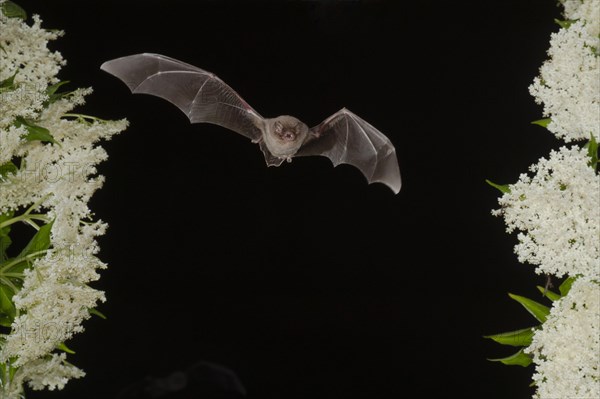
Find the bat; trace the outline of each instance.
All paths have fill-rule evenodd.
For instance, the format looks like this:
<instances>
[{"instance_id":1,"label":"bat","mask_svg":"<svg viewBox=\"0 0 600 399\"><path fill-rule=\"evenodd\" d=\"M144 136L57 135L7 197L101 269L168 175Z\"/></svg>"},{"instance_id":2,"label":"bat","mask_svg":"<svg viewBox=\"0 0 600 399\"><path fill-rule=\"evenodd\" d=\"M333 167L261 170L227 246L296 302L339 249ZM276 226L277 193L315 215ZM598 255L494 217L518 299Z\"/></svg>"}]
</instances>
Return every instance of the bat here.
<instances>
[{"instance_id":1,"label":"bat","mask_svg":"<svg viewBox=\"0 0 600 399\"><path fill-rule=\"evenodd\" d=\"M389 139L373 126L344 107L313 128L293 116L283 115L272 118L262 118L240 95L214 74L194 66L163 55L144 53L122 57L102 63L101 69L123 81L133 93L144 93L160 97L174 104L187 115L191 123L212 123L226 128L245 136L258 145L263 153L268 166L279 166L285 161L291 162L293 157L318 155L328 157L335 166L344 163L354 166L361 171L369 183L378 182L385 184L396 194L401 190L401 178L395 148Z\"/></svg>"}]
</instances>

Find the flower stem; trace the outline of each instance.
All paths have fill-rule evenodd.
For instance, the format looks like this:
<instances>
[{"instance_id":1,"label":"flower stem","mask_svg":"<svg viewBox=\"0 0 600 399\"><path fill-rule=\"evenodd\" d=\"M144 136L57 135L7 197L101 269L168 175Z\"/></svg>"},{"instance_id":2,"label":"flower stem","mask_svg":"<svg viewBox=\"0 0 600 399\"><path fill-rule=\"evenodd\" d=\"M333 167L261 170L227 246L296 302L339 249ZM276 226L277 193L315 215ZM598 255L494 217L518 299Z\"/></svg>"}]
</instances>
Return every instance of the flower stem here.
<instances>
[{"instance_id":1,"label":"flower stem","mask_svg":"<svg viewBox=\"0 0 600 399\"><path fill-rule=\"evenodd\" d=\"M41 250L32 253L23 257L18 258L14 259L10 262L4 265L0 268L0 276L4 275L4 272L20 262L30 260L30 259L43 254L47 252L49 250Z\"/></svg>"},{"instance_id":2,"label":"flower stem","mask_svg":"<svg viewBox=\"0 0 600 399\"><path fill-rule=\"evenodd\" d=\"M29 222L32 220L39 220L43 221L47 223L51 221L50 220L45 214L23 214L7 220L1 223L0 224L0 229L18 222L22 221Z\"/></svg>"},{"instance_id":3,"label":"flower stem","mask_svg":"<svg viewBox=\"0 0 600 399\"><path fill-rule=\"evenodd\" d=\"M61 116L63 117L72 117L76 118L81 121L91 120L94 121L104 123L109 121L100 118L88 115L82 114L70 113L66 113Z\"/></svg>"},{"instance_id":4,"label":"flower stem","mask_svg":"<svg viewBox=\"0 0 600 399\"><path fill-rule=\"evenodd\" d=\"M0 281L3 285L7 286L15 293L19 292L19 289L8 279L1 276L0 277Z\"/></svg>"}]
</instances>

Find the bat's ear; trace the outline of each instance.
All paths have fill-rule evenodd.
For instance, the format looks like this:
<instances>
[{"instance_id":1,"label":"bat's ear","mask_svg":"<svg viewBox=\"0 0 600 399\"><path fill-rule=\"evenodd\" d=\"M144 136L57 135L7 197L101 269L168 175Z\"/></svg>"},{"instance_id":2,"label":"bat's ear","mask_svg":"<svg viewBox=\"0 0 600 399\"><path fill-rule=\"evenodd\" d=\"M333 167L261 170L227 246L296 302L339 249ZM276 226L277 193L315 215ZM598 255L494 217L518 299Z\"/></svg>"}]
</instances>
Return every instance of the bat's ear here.
<instances>
[{"instance_id":1,"label":"bat's ear","mask_svg":"<svg viewBox=\"0 0 600 399\"><path fill-rule=\"evenodd\" d=\"M281 122L277 121L274 124L274 132L278 134L281 134L283 129L283 124Z\"/></svg>"}]
</instances>

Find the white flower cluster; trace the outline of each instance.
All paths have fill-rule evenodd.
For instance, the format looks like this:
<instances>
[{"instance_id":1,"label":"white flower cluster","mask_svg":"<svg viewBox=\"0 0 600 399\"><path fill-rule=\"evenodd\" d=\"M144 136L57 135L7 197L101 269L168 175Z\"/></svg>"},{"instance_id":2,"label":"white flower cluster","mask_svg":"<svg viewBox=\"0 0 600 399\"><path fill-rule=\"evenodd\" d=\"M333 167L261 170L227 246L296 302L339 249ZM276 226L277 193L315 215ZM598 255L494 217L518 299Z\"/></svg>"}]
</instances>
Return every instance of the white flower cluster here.
<instances>
[{"instance_id":1,"label":"white flower cluster","mask_svg":"<svg viewBox=\"0 0 600 399\"><path fill-rule=\"evenodd\" d=\"M598 284L583 279L579 279L574 282L568 295L555 302L547 320L543 325L543 329L536 332L532 343L525 351L532 354L536 365L536 373L533 378L538 390L534 397L539 399L556 398L570 398L593 399L600 398L600 293Z\"/></svg>"},{"instance_id":2,"label":"white flower cluster","mask_svg":"<svg viewBox=\"0 0 600 399\"><path fill-rule=\"evenodd\" d=\"M82 321L90 317L89 309L95 308L99 301L104 301L104 293L87 285L100 277L97 271L106 266L96 256L99 249L95 238L105 233L106 223L90 221L92 214L87 204L92 195L103 184L103 177L97 175L96 165L107 158L105 150L96 144L127 128L127 121L104 121L76 119L64 116L76 106L84 103L84 96L91 93L91 89L80 89L50 104L46 92L47 87L58 82L56 76L64 61L59 53L48 51L48 41L57 38L60 34L42 29L40 18L34 15L32 27L19 18L6 18L0 9L0 82L14 76L14 90L0 91L0 166L16 158L21 160L20 169L14 174L7 174L0 178L0 214L12 211L19 212L35 203L37 211L43 210L53 221L51 232L51 249L33 262L32 268L26 270L22 289L12 298L18 313L10 332L0 343L0 364L10 364L17 369L10 384L0 388L0 397L8 399L20 397L25 382L35 389L62 389L68 379L81 377L85 373L65 361L65 354L53 353L59 345L83 330ZM28 131L25 126L16 127L15 121L19 116L49 130L57 144L23 140Z\"/></svg>"},{"instance_id":3,"label":"white flower cluster","mask_svg":"<svg viewBox=\"0 0 600 399\"><path fill-rule=\"evenodd\" d=\"M548 54L550 58L540 67L540 75L534 79L534 83L530 87L530 91L538 103L544 105L544 116L552 118L547 128L558 137L568 142L574 140L587 140L593 134L598 142L600 139L600 0L565 0L565 17L569 20L573 21L569 27L560 29L557 33L552 34Z\"/></svg>"},{"instance_id":4,"label":"white flower cluster","mask_svg":"<svg viewBox=\"0 0 600 399\"><path fill-rule=\"evenodd\" d=\"M59 31L52 32L41 28L41 19L37 16L33 16L33 26L26 25L19 18L7 18L0 14L0 55L1 59L0 82L14 76L14 81L18 88L10 91L0 92L0 166L10 160L9 156L15 153L20 144L21 138L25 133L25 129L13 127L13 123L16 117L35 119L43 106L43 102L48 98L45 93L47 86L58 82L56 76L60 68L65 62L60 53L50 51L47 47L48 40L53 40L63 34Z\"/></svg>"},{"instance_id":5,"label":"white flower cluster","mask_svg":"<svg viewBox=\"0 0 600 399\"><path fill-rule=\"evenodd\" d=\"M13 398L21 398L22 387L25 380L33 389L40 390L46 388L51 390L64 388L69 379L82 377L86 374L76 367L66 362L66 356L63 352L62 354L53 354L47 359L40 359L29 363L27 368L22 368L18 369L13 378L5 396L0 397Z\"/></svg>"},{"instance_id":6,"label":"white flower cluster","mask_svg":"<svg viewBox=\"0 0 600 399\"><path fill-rule=\"evenodd\" d=\"M573 147L562 147L529 168L532 175L522 174L517 183L509 185L510 192L504 194L499 201L501 208L492 212L505 218L508 232L519 231L515 251L520 261L537 265L536 272L576 278L568 294L554 302L548 318L534 334L533 343L524 351L531 355L536 366L536 372L533 377L537 390L534 398L584 398L595 399L600 397L600 177L592 166L592 160L587 148ZM567 25L551 36L548 62L544 63L529 90L537 102L544 105L544 115L552 120L547 129L565 141L600 139L600 0L563 0Z\"/></svg>"},{"instance_id":7,"label":"white flower cluster","mask_svg":"<svg viewBox=\"0 0 600 399\"><path fill-rule=\"evenodd\" d=\"M519 243L514 247L520 261L538 265L535 272L555 275L559 277L581 275L600 280L600 178L588 164L590 160L586 149L561 147L558 151L551 151L549 159L541 158L537 164L530 167L533 177L522 173L517 183L510 185L510 192L503 195L498 201L502 208L493 212L497 215L503 215L509 232L516 230L522 231L518 236Z\"/></svg>"}]
</instances>

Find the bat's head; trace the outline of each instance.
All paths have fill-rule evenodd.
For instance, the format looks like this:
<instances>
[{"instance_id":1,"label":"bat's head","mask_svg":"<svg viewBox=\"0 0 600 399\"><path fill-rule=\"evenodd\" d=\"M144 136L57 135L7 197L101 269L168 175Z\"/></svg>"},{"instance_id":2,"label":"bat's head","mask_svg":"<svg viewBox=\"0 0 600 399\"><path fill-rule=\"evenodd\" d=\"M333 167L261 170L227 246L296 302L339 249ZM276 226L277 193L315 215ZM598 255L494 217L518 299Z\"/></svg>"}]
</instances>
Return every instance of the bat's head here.
<instances>
[{"instance_id":1,"label":"bat's head","mask_svg":"<svg viewBox=\"0 0 600 399\"><path fill-rule=\"evenodd\" d=\"M273 119L272 132L276 139L282 142L282 143L289 142L303 141L308 133L308 126L296 118L289 116L280 116Z\"/></svg>"},{"instance_id":2,"label":"bat's head","mask_svg":"<svg viewBox=\"0 0 600 399\"><path fill-rule=\"evenodd\" d=\"M295 118L290 116L284 115L268 120L266 136L266 143L270 151L276 156L289 156L294 155L307 138L309 130L306 124Z\"/></svg>"}]
</instances>

